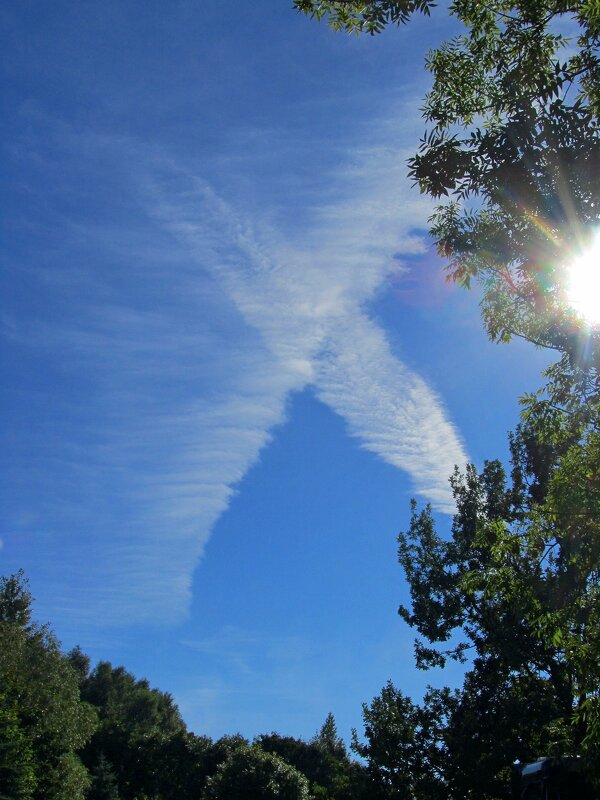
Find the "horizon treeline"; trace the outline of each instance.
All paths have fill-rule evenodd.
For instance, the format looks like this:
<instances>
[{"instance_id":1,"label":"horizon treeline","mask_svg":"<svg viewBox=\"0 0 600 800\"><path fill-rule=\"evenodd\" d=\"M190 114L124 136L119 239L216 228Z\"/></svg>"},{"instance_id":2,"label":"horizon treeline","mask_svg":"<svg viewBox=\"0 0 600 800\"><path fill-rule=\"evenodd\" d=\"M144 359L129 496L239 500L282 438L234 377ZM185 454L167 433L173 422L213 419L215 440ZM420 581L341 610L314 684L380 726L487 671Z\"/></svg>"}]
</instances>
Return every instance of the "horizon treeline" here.
<instances>
[{"instance_id":1,"label":"horizon treeline","mask_svg":"<svg viewBox=\"0 0 600 800\"><path fill-rule=\"evenodd\" d=\"M0 799L5 800L210 800L245 798L285 798L289 800L356 800L377 796L366 766L351 758L337 731L333 715L329 714L319 731L308 741L273 732L257 736L252 742L237 733L216 739L189 732L171 695L130 674L126 669L101 660L92 668L89 657L78 647L64 654L48 625L38 625L32 618L30 592L23 572L0 579Z\"/></svg>"}]
</instances>

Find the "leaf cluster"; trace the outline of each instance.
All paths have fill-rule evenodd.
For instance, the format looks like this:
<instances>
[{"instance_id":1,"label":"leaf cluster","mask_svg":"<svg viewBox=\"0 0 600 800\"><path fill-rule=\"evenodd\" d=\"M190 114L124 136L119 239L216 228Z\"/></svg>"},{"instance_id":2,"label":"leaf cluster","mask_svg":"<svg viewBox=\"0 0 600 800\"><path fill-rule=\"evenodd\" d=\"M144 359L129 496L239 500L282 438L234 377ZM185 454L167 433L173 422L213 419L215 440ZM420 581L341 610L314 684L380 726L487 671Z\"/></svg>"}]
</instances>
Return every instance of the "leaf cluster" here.
<instances>
[{"instance_id":1,"label":"leaf cluster","mask_svg":"<svg viewBox=\"0 0 600 800\"><path fill-rule=\"evenodd\" d=\"M298 11L318 20L326 19L331 28L335 30L373 35L381 32L389 25L399 25L407 22L416 11L428 15L436 3L431 0L374 0L367 3L356 0L294 0L294 8Z\"/></svg>"},{"instance_id":2,"label":"leaf cluster","mask_svg":"<svg viewBox=\"0 0 600 800\"><path fill-rule=\"evenodd\" d=\"M227 759L220 764L214 776L209 778L204 796L208 800L245 800L250 797L262 800L309 800L309 786L305 776L277 755L269 753L255 745L240 747L233 751Z\"/></svg>"},{"instance_id":3,"label":"leaf cluster","mask_svg":"<svg viewBox=\"0 0 600 800\"><path fill-rule=\"evenodd\" d=\"M432 234L448 264L448 278L468 287L475 278L484 288L483 317L491 339L504 342L514 334L577 357L583 335L597 370L600 333L588 330L566 302L567 265L592 234L599 221L600 128L598 123L600 76L597 4L559 0L492 0L484 3L456 0L450 11L465 25L465 32L429 54L427 67L433 76L433 87L425 100L424 117L431 127L423 139L418 153L409 161L409 172L422 191L435 198L449 197L432 218ZM566 25L576 29L572 36L565 35Z\"/></svg>"}]
</instances>

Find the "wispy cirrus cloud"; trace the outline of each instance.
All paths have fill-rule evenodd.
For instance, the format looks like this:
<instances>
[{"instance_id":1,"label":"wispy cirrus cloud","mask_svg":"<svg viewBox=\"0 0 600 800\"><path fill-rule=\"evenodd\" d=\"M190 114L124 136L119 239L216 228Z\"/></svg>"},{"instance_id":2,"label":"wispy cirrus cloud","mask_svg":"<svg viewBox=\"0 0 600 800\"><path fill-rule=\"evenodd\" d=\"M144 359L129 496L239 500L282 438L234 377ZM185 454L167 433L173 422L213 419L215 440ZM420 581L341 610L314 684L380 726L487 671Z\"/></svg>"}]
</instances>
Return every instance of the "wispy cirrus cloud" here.
<instances>
[{"instance_id":1,"label":"wispy cirrus cloud","mask_svg":"<svg viewBox=\"0 0 600 800\"><path fill-rule=\"evenodd\" d=\"M392 353L383 330L370 319L365 306L395 266L392 261L394 254L420 252L425 244L413 231L423 222L428 204L409 195L403 173L406 154L383 146L352 155L353 163L341 182L351 179L352 198L315 210L314 228L304 232L302 246L293 246L271 231L266 240L259 240L249 221L240 220L230 206L201 181L188 191L182 190L183 202L178 205L176 191L167 205L158 202L153 212L179 237L190 244L190 253L214 266L214 273L249 325L258 330L277 364L295 376L298 385L312 385L317 395L346 420L350 431L368 449L411 475L416 492L431 501L439 510L452 513L453 505L447 480L455 464L464 464L466 457L456 431L445 414L441 400L418 375L404 366Z\"/></svg>"},{"instance_id":2,"label":"wispy cirrus cloud","mask_svg":"<svg viewBox=\"0 0 600 800\"><path fill-rule=\"evenodd\" d=\"M425 246L414 230L423 226L430 206L410 190L404 176L406 152L390 144L398 135L398 127L385 120L368 128L369 146L346 151L346 167L329 176L325 202L313 202L298 226L265 224L266 214L224 197L189 163L149 151L134 142L103 137L91 142L72 137L71 148L94 153L99 174L103 159L117 165L127 220L62 222L79 261L43 274L56 293L78 276L78 301L58 318L30 320L28 325L7 323L4 330L14 342L48 352L79 381L85 378L80 401L69 392L64 420L53 432L56 449L37 461L46 476L40 500L60 537L37 538L39 558L54 547L54 562L85 562L85 572L55 581L54 605L82 618L102 624L167 623L183 618L189 605L193 572L212 530L241 481L285 418L289 394L311 386L318 397L344 418L350 433L367 449L410 475L416 492L447 513L453 510L447 480L454 464L466 461L460 439L435 392L393 353L384 331L369 317L368 306L402 253L416 253Z\"/></svg>"}]
</instances>

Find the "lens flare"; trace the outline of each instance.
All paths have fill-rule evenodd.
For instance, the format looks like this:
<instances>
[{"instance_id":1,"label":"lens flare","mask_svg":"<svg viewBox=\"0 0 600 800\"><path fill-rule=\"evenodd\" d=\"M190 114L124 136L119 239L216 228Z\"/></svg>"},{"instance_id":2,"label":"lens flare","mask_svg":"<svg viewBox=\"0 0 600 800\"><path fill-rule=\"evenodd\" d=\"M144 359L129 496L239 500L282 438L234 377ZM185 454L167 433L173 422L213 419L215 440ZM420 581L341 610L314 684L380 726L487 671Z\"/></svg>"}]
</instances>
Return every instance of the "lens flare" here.
<instances>
[{"instance_id":1,"label":"lens flare","mask_svg":"<svg viewBox=\"0 0 600 800\"><path fill-rule=\"evenodd\" d=\"M567 285L567 298L569 303L577 313L581 315L588 323L596 325L600 324L600 232L598 232L591 246L583 253L568 267Z\"/></svg>"}]
</instances>

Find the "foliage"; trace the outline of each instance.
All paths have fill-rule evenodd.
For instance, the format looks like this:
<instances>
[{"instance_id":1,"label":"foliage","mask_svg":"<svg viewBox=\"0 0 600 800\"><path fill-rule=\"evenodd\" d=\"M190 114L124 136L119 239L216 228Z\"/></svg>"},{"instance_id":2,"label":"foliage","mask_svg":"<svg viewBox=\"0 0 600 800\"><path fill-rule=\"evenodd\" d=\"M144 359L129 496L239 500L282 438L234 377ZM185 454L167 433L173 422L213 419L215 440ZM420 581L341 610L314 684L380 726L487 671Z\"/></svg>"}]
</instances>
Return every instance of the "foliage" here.
<instances>
[{"instance_id":1,"label":"foliage","mask_svg":"<svg viewBox=\"0 0 600 800\"><path fill-rule=\"evenodd\" d=\"M371 705L363 704L363 717L365 729L365 741L359 741L356 731L353 731L352 749L366 761L367 768L377 789L376 796L380 798L407 797L415 800L441 798L446 797L442 773L442 751L439 740L439 733L443 728L443 721L452 698L448 690L437 691L431 690L426 697L423 706L419 706L388 682L379 695L373 699Z\"/></svg>"},{"instance_id":2,"label":"foliage","mask_svg":"<svg viewBox=\"0 0 600 800\"><path fill-rule=\"evenodd\" d=\"M347 757L346 749L342 739L338 735L336 722L333 714L330 711L319 731L311 741L322 751L341 758Z\"/></svg>"},{"instance_id":3,"label":"foliage","mask_svg":"<svg viewBox=\"0 0 600 800\"><path fill-rule=\"evenodd\" d=\"M405 796L414 800L508 800L512 797L510 766L517 759L525 763L545 754L576 753L587 758L588 777L597 780L600 754L600 400L589 390L589 373L564 375L556 368L553 381L544 392L525 397L521 424L510 438L511 472L508 476L499 461L486 462L481 472L470 464L462 475L457 469L451 481L457 509L449 539L438 534L430 507L419 510L413 501L409 531L399 534L399 559L409 583L411 603L399 609L402 618L420 634L414 650L419 668L444 667L449 659L470 662L460 691L430 689L419 706L389 683L364 711L365 741L354 735L353 749L364 758L382 797Z\"/></svg>"},{"instance_id":4,"label":"foliage","mask_svg":"<svg viewBox=\"0 0 600 800\"><path fill-rule=\"evenodd\" d=\"M89 781L87 774L76 753L88 740L96 724L95 713L89 705L81 701L76 673L61 653L57 642L48 628L31 622L31 596L22 572L0 580L0 791L9 797L27 800L76 800L84 797Z\"/></svg>"},{"instance_id":5,"label":"foliage","mask_svg":"<svg viewBox=\"0 0 600 800\"><path fill-rule=\"evenodd\" d=\"M451 8L467 31L430 54L427 65L434 78L433 88L425 100L425 119L432 125L409 169L422 190L434 197L452 196L434 215L432 232L442 254L450 259L449 276L468 288L473 277L481 280L484 290L483 317L491 339L505 341L514 334L569 354L574 362L586 357L597 370L599 331L589 331L566 302L567 264L589 241L599 220L600 129L597 122L600 96L600 64L598 56L600 21L596 4L580 0L569 4L561 0L518 0L481 4L459 0Z\"/></svg>"},{"instance_id":6,"label":"foliage","mask_svg":"<svg viewBox=\"0 0 600 800\"><path fill-rule=\"evenodd\" d=\"M119 800L118 785L114 771L108 761L101 755L92 773L90 789L87 796L87 800Z\"/></svg>"},{"instance_id":7,"label":"foliage","mask_svg":"<svg viewBox=\"0 0 600 800\"><path fill-rule=\"evenodd\" d=\"M185 731L185 726L171 695L151 688L145 679L138 680L123 667L114 667L108 662L100 661L82 684L82 697L99 709L101 728L121 728L131 737L142 736L157 732L167 735Z\"/></svg>"},{"instance_id":8,"label":"foliage","mask_svg":"<svg viewBox=\"0 0 600 800\"><path fill-rule=\"evenodd\" d=\"M552 687L548 681L535 675L513 674L497 668L494 659L485 662L477 663L467 674L465 681L448 714L443 732L444 764L443 775L449 796L457 798L470 797L483 800L490 798L508 800L512 798L511 785L511 764L517 760L526 763L534 761L541 755L551 754L557 750L556 741L564 742L568 727L561 719L561 710Z\"/></svg>"},{"instance_id":9,"label":"foliage","mask_svg":"<svg viewBox=\"0 0 600 800\"><path fill-rule=\"evenodd\" d=\"M213 740L188 732L171 695L153 688L124 669L101 661L92 670L89 657L78 647L63 655L48 628L31 622L31 598L22 572L15 576L0 579L0 800L193 800L224 797L287 798L291 800L361 800L368 796L363 767L350 759L330 713L316 735L308 742L274 734L257 738L253 746L239 734Z\"/></svg>"},{"instance_id":10,"label":"foliage","mask_svg":"<svg viewBox=\"0 0 600 800\"><path fill-rule=\"evenodd\" d=\"M327 718L319 731L309 742L273 733L257 737L255 744L261 747L265 752L274 753L301 772L308 780L311 795L318 798L337 800L347 800L364 796L367 789L366 775L362 766L349 758L345 745L338 735L335 720L332 714L328 714Z\"/></svg>"},{"instance_id":11,"label":"foliage","mask_svg":"<svg viewBox=\"0 0 600 800\"><path fill-rule=\"evenodd\" d=\"M143 793L153 797L158 783L176 784L175 773L186 770L186 764L174 763L169 754L177 753L177 758L184 758L189 752L185 726L171 695L151 688L146 680L138 680L122 667L113 667L109 662L101 662L89 673L89 663L80 651L72 651L69 655L70 660L78 669L82 697L97 709L99 720L98 729L83 751L84 762L92 773L111 771L114 776L120 797L124 800L133 800Z\"/></svg>"},{"instance_id":12,"label":"foliage","mask_svg":"<svg viewBox=\"0 0 600 800\"><path fill-rule=\"evenodd\" d=\"M197 800L201 795L208 777L215 772L220 758L215 756L216 745L207 737L195 735L189 732L162 737L157 736L149 737L139 745L140 760L144 767L144 782L148 796L162 800L180 800L186 798Z\"/></svg>"},{"instance_id":13,"label":"foliage","mask_svg":"<svg viewBox=\"0 0 600 800\"><path fill-rule=\"evenodd\" d=\"M299 771L274 754L264 752L258 745L236 748L219 767L215 775L209 779L204 796L205 800L246 800L249 796L256 800L309 800L308 781Z\"/></svg>"},{"instance_id":14,"label":"foliage","mask_svg":"<svg viewBox=\"0 0 600 800\"><path fill-rule=\"evenodd\" d=\"M489 0L484 3L454 0L449 12L462 23L465 32L430 53L426 62L435 82L425 101L424 116L431 127L409 165L410 173L422 190L434 198L449 197L432 218L432 232L441 254L449 259L448 276L467 288L475 278L484 289L482 312L491 339L504 342L514 334L567 354L573 363L582 363L597 376L600 365L600 329L589 329L565 301L566 265L589 241L599 223L600 174L600 62L598 56L600 13L595 0ZM409 16L388 2L329 2L308 0L294 3L299 10L319 18L326 17L333 27L375 33L391 22L405 22Z\"/></svg>"},{"instance_id":15,"label":"foliage","mask_svg":"<svg viewBox=\"0 0 600 800\"><path fill-rule=\"evenodd\" d=\"M457 469L451 482L457 507L450 541L438 535L430 507L418 511L414 503L409 531L399 535L399 557L411 589L411 608L400 607L401 617L421 634L415 648L418 667L444 666L448 658L464 660L468 652L472 663L459 704L449 719L447 732L460 746L447 745L454 754L464 753L472 764L457 769L456 776L470 774L470 788L496 774L499 787L506 786L508 776L498 774L513 758L528 759L556 747L566 752L588 753L595 760L600 752L598 732L598 700L600 692L600 487L600 408L596 400L570 415L563 409L535 396L527 399L522 423L510 440L512 471L509 479L499 461L486 462L480 473L471 464L463 475Z\"/></svg>"},{"instance_id":16,"label":"foliage","mask_svg":"<svg viewBox=\"0 0 600 800\"><path fill-rule=\"evenodd\" d=\"M318 19L327 18L332 29L358 33L365 32L373 35L380 32L389 24L394 24L398 25L407 21L414 12L420 12L428 15L435 4L434 0L403 0L399 2L391 0L375 0L366 3L359 0L294 0L294 7L300 12Z\"/></svg>"},{"instance_id":17,"label":"foliage","mask_svg":"<svg viewBox=\"0 0 600 800\"><path fill-rule=\"evenodd\" d=\"M20 723L17 707L7 699L4 693L0 693L0 800L30 800L36 785L36 780L31 743L28 739Z\"/></svg>"},{"instance_id":18,"label":"foliage","mask_svg":"<svg viewBox=\"0 0 600 800\"><path fill-rule=\"evenodd\" d=\"M362 707L366 735L361 742L355 733L353 747L365 760L378 791L371 796L382 799L404 797L416 800L512 800L510 766L516 758L526 762L535 760L540 754L550 752L553 730L551 725L558 712L554 695L547 682L534 678L527 680L497 672L493 663L489 662L469 672L461 690L429 689L419 705L389 683L371 703Z\"/></svg>"}]
</instances>

